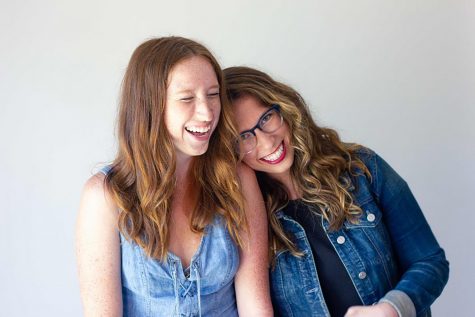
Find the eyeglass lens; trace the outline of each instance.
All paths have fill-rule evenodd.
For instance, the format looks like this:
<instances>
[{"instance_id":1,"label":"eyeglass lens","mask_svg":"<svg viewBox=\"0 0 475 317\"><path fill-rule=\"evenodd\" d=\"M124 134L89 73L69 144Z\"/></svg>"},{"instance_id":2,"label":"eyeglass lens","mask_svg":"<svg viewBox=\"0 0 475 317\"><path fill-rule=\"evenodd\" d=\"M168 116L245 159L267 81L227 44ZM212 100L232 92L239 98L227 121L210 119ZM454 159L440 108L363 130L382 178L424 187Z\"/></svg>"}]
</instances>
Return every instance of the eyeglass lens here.
<instances>
[{"instance_id":1,"label":"eyeglass lens","mask_svg":"<svg viewBox=\"0 0 475 317\"><path fill-rule=\"evenodd\" d=\"M257 128L266 133L270 133L274 132L280 128L282 124L282 117L280 113L277 109L271 109L263 115L260 119L257 125L254 129ZM248 153L254 149L257 142L254 130L240 134L239 146L240 152L244 154Z\"/></svg>"}]
</instances>

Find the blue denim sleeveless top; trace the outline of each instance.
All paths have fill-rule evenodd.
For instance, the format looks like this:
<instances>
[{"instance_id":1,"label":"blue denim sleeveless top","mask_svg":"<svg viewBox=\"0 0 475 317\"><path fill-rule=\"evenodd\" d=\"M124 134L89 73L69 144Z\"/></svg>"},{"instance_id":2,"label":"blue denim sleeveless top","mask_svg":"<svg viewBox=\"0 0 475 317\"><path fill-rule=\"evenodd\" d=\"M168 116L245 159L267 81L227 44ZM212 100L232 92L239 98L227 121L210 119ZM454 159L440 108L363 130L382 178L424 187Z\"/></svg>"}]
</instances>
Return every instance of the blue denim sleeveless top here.
<instances>
[{"instance_id":1,"label":"blue denim sleeveless top","mask_svg":"<svg viewBox=\"0 0 475 317\"><path fill-rule=\"evenodd\" d=\"M183 268L180 258L168 251L167 260L161 261L148 257L142 248L135 243L128 240L120 233L121 249L121 265L123 316L152 316L156 317L163 316L169 317L174 316L238 316L234 288L234 279L239 263L239 256L238 249L230 235L221 216L217 215L212 223L207 225L199 246L190 263L189 268ZM100 171L106 175L110 169L108 165Z\"/></svg>"}]
</instances>

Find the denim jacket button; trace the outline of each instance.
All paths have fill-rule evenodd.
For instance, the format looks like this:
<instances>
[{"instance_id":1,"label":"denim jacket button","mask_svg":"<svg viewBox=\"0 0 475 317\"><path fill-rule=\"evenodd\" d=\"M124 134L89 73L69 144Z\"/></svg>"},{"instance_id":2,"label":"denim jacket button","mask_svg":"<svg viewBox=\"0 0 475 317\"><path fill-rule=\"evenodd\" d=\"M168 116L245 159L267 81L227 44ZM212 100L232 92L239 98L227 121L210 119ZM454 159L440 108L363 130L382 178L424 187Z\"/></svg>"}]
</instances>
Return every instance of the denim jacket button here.
<instances>
[{"instance_id":1,"label":"denim jacket button","mask_svg":"<svg viewBox=\"0 0 475 317\"><path fill-rule=\"evenodd\" d=\"M362 280L363 279L365 279L367 275L366 272L363 271L358 274L358 278Z\"/></svg>"},{"instance_id":2,"label":"denim jacket button","mask_svg":"<svg viewBox=\"0 0 475 317\"><path fill-rule=\"evenodd\" d=\"M376 217L375 216L373 213L368 213L367 216L367 220L370 222L374 222Z\"/></svg>"},{"instance_id":3,"label":"denim jacket button","mask_svg":"<svg viewBox=\"0 0 475 317\"><path fill-rule=\"evenodd\" d=\"M337 242L338 244L342 244L345 243L345 239L346 240L344 236L338 236L337 238Z\"/></svg>"}]
</instances>

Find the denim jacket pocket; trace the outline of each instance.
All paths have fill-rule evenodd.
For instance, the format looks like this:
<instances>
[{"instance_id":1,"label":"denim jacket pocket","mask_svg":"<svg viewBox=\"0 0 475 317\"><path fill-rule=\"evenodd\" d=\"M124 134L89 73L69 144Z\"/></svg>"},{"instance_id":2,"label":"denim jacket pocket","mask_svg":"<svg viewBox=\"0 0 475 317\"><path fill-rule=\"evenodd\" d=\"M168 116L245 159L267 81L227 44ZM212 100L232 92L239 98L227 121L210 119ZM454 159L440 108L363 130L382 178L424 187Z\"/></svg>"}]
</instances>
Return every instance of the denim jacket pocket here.
<instances>
[{"instance_id":1,"label":"denim jacket pocket","mask_svg":"<svg viewBox=\"0 0 475 317\"><path fill-rule=\"evenodd\" d=\"M358 203L362 211L357 223L345 222L344 227L346 233L350 238L357 252L367 268L367 273L370 278L375 281L374 285L379 289L376 292L378 297L382 297L386 292L394 287L398 279L398 270L394 258L395 258L390 237L384 221L384 217L383 213L376 202L371 196L367 197L363 200L359 200Z\"/></svg>"},{"instance_id":2,"label":"denim jacket pocket","mask_svg":"<svg viewBox=\"0 0 475 317\"><path fill-rule=\"evenodd\" d=\"M344 223L345 229L361 228L368 227L370 228L378 226L382 220L382 214L378 207L370 197L366 202L360 205L362 212L356 223L354 223L347 221Z\"/></svg>"}]
</instances>

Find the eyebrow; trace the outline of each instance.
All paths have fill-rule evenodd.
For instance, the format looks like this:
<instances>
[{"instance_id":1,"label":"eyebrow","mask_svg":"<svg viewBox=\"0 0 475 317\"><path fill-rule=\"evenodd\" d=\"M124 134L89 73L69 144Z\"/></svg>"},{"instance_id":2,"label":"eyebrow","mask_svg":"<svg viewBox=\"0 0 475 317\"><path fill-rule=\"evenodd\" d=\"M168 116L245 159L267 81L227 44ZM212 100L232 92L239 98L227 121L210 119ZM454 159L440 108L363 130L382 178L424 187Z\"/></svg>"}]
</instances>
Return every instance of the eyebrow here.
<instances>
[{"instance_id":1,"label":"eyebrow","mask_svg":"<svg viewBox=\"0 0 475 317\"><path fill-rule=\"evenodd\" d=\"M194 91L191 89L184 88L180 89L180 87L178 90L173 92L174 94L191 93ZM208 88L207 90L215 89L219 89L220 87L218 83L217 85L213 85L209 87Z\"/></svg>"}]
</instances>

